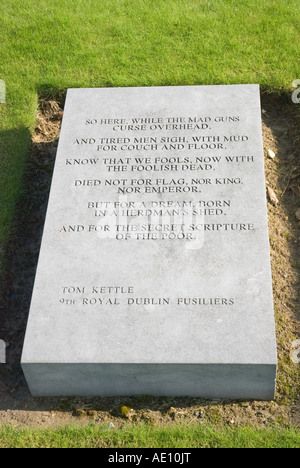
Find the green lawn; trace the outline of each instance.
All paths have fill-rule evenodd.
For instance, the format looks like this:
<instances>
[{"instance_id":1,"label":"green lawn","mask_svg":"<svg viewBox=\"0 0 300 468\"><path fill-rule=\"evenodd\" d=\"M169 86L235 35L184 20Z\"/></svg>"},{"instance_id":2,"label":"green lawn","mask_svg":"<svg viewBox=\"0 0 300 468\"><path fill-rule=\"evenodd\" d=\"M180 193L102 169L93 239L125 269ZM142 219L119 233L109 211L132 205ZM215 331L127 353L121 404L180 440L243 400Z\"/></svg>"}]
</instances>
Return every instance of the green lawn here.
<instances>
[{"instance_id":1,"label":"green lawn","mask_svg":"<svg viewBox=\"0 0 300 468\"><path fill-rule=\"evenodd\" d=\"M286 429L272 428L260 429L246 428L232 428L214 429L210 426L193 425L191 426L153 427L145 425L131 426L125 426L121 429L109 429L100 426L91 425L80 428L70 427L54 430L46 429L41 430L35 429L14 428L7 426L0 429L0 448L300 448L300 432L293 428Z\"/></svg>"},{"instance_id":2,"label":"green lawn","mask_svg":"<svg viewBox=\"0 0 300 468\"><path fill-rule=\"evenodd\" d=\"M0 271L4 245L9 235L17 201L22 194L22 181L39 98L63 96L68 87L102 87L260 83L264 92L291 93L293 80L300 79L300 15L299 0L65 0L0 0L1 47L0 52L0 79L6 83L6 103L0 103ZM299 445L299 434L292 430L274 431L271 439L269 430L253 432L226 430L220 439L221 433L199 427L177 433L177 428L159 434L159 429L149 429L108 432L101 429L69 429L64 431L29 431L5 428L0 429L0 446L28 446L80 444L105 445L109 439L112 444L149 444L165 446L210 446L231 444L247 446ZM140 438L144 433L144 443Z\"/></svg>"}]
</instances>

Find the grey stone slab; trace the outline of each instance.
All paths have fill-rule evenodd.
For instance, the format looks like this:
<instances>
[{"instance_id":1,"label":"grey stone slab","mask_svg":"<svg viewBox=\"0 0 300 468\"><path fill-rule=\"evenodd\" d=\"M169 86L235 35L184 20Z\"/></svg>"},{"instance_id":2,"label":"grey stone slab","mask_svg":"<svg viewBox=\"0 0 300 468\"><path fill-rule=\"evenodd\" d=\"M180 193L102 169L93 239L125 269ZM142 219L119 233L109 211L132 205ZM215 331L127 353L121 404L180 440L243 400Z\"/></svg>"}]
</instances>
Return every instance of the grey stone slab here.
<instances>
[{"instance_id":1,"label":"grey stone slab","mask_svg":"<svg viewBox=\"0 0 300 468\"><path fill-rule=\"evenodd\" d=\"M32 395L104 395L127 394L180 395L226 398L270 399L274 397L277 359L276 351L260 109L259 86L254 85L140 88L72 89L68 92L42 243L22 357L22 366Z\"/></svg>"}]
</instances>

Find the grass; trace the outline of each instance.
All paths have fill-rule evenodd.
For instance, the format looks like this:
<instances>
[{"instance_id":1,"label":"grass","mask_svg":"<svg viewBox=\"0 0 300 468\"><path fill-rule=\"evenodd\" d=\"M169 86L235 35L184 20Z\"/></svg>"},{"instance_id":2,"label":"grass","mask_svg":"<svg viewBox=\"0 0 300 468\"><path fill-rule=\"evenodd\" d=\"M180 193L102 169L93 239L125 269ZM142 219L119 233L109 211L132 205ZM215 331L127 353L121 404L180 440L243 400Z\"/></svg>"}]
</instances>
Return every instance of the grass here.
<instances>
[{"instance_id":1,"label":"grass","mask_svg":"<svg viewBox=\"0 0 300 468\"><path fill-rule=\"evenodd\" d=\"M70 426L62 429L30 429L7 426L0 429L0 448L135 448L268 448L300 448L300 432L293 428L275 428L257 429L248 427L234 428L227 427L220 429L215 429L210 426L204 426L194 425L190 426L154 427L141 424L137 426L125 426L120 429L109 429L100 426L92 425L79 428Z\"/></svg>"},{"instance_id":2,"label":"grass","mask_svg":"<svg viewBox=\"0 0 300 468\"><path fill-rule=\"evenodd\" d=\"M30 90L33 94L39 89L64 89L74 86L128 86L202 84L216 84L257 82L269 90L289 90L299 71L298 51L300 18L298 1L272 0L261 1L229 0L90 0L51 0L2 0L0 8L1 28L4 45L1 54L1 74L9 89L15 88L22 92Z\"/></svg>"},{"instance_id":3,"label":"grass","mask_svg":"<svg viewBox=\"0 0 300 468\"><path fill-rule=\"evenodd\" d=\"M136 0L0 0L1 47L0 52L0 79L6 81L6 104L0 104L0 272L4 253L4 247L10 233L17 202L23 191L22 183L39 97L59 98L64 95L68 87L99 87L259 83L265 93L291 93L293 80L300 78L299 42L300 36L300 13L298 0ZM108 432L98 426L81 429L71 428L54 431L5 428L0 428L0 447L13 446L154 446L204 446L299 446L299 433L292 429L256 431L245 427L238 430L226 428L221 431L201 427L161 429L142 426Z\"/></svg>"}]
</instances>

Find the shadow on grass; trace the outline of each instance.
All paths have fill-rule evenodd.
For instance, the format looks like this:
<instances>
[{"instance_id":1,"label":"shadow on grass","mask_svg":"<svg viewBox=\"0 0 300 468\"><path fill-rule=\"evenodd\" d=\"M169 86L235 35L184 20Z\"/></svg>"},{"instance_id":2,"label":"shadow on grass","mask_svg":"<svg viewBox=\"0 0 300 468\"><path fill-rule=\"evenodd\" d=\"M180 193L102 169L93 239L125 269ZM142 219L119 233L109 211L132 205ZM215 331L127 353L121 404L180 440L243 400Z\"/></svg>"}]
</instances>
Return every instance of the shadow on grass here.
<instances>
[{"instance_id":1,"label":"shadow on grass","mask_svg":"<svg viewBox=\"0 0 300 468\"><path fill-rule=\"evenodd\" d=\"M23 194L23 188L21 184L22 177L26 163L31 136L27 127L20 127L19 128L2 131L0 133L0 219L1 225L0 248L0 264L3 268L0 272L0 339L8 343L12 343L14 333L11 328L21 326L18 321L18 316L14 315L13 310L9 307L7 299L13 296L14 281L11 280L8 251L11 250L11 256L15 256L16 262L19 254L17 246L13 246L12 238L22 238L22 225L14 219L17 200L22 200ZM0 373L4 371L5 366L0 366ZM9 241L5 246L5 241L8 237ZM0 380L0 389L1 387L1 378ZM8 350L5 350L7 355Z\"/></svg>"},{"instance_id":2,"label":"shadow on grass","mask_svg":"<svg viewBox=\"0 0 300 468\"><path fill-rule=\"evenodd\" d=\"M33 411L59 410L68 412L78 406L75 398L31 398L20 365L20 361L41 240L57 146L57 137L47 138L41 137L41 141L32 143L24 179L24 195L18 206L12 231L5 255L5 279L1 287L1 338L8 342L7 355L7 365L0 365L0 411L12 408ZM289 253L294 273L293 282L297 292L288 305L288 314L279 297L277 301L277 315L282 315L291 322L290 328L295 334L299 318L299 271L299 253L300 234L299 225L295 218L295 208L299 202L296 191L300 184L300 165L299 142L296 129L297 110L286 97L270 96L263 95L262 104L264 110L263 119L267 126L271 129L277 140L279 186L275 187L278 194L283 194L280 200L281 206L294 230L289 242ZM209 405L213 402L194 398L157 398L149 396L140 397L80 398L81 403L94 410L105 411L114 414L120 403L137 409L150 409L154 411L166 411L171 407L189 407ZM42 101L54 99L57 95L46 86L44 90L40 89ZM284 359L290 359L288 346L280 351L284 354ZM61 104L65 101L63 93L59 93L59 100ZM297 169L290 176L293 167ZM276 216L276 209L271 208ZM232 402L223 400L224 404Z\"/></svg>"},{"instance_id":3,"label":"shadow on grass","mask_svg":"<svg viewBox=\"0 0 300 468\"><path fill-rule=\"evenodd\" d=\"M6 365L0 365L0 409L6 408L4 392L17 399L29 395L20 366L20 362L31 297L35 275L48 199L57 146L57 139L46 143L32 143L30 150L23 177L22 195L17 205L9 239L4 252L3 272L0 288L0 338L6 342ZM12 138L18 138L17 131L12 131Z\"/></svg>"},{"instance_id":4,"label":"shadow on grass","mask_svg":"<svg viewBox=\"0 0 300 468\"><path fill-rule=\"evenodd\" d=\"M290 95L275 96L271 95L262 95L263 123L272 130L272 134L265 144L265 150L277 148L275 160L266 157L267 183L274 191L278 199L278 206L274 206L269 199L269 222L275 313L276 323L278 356L277 398L282 404L295 399L299 419L300 373L293 347L298 348L300 358L300 350L295 341L300 338L300 225L295 213L300 207L300 106L293 103Z\"/></svg>"},{"instance_id":5,"label":"shadow on grass","mask_svg":"<svg viewBox=\"0 0 300 468\"><path fill-rule=\"evenodd\" d=\"M28 154L28 146L30 142L30 132L25 126L13 129L5 130L0 131L0 202L1 206L0 219L1 225L0 240L0 250L9 231L9 227L14 211L16 201L20 196L21 189L20 184L20 179L24 171L24 167L26 163L26 158ZM3 253L1 249L0 254Z\"/></svg>"}]
</instances>

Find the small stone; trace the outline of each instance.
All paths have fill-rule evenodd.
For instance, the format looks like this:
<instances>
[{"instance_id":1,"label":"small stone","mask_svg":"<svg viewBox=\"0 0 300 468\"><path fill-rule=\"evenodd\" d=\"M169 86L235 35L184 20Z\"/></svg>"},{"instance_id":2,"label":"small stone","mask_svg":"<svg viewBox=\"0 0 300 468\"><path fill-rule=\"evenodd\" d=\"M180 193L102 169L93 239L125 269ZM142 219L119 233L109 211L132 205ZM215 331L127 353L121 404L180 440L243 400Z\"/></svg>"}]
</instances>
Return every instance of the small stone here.
<instances>
[{"instance_id":1,"label":"small stone","mask_svg":"<svg viewBox=\"0 0 300 468\"><path fill-rule=\"evenodd\" d=\"M272 159L274 159L276 156L274 152L270 149L269 149L267 153L269 158Z\"/></svg>"},{"instance_id":2,"label":"small stone","mask_svg":"<svg viewBox=\"0 0 300 468\"><path fill-rule=\"evenodd\" d=\"M295 215L296 213L296 217L300 222L300 208L296 211Z\"/></svg>"},{"instance_id":3,"label":"small stone","mask_svg":"<svg viewBox=\"0 0 300 468\"><path fill-rule=\"evenodd\" d=\"M272 188L268 186L268 193L270 200L274 206L277 206L279 203L279 201L275 193Z\"/></svg>"},{"instance_id":4,"label":"small stone","mask_svg":"<svg viewBox=\"0 0 300 468\"><path fill-rule=\"evenodd\" d=\"M205 413L201 410L197 410L195 411L194 412L194 416L199 417L197 418L203 419L205 415Z\"/></svg>"},{"instance_id":5,"label":"small stone","mask_svg":"<svg viewBox=\"0 0 300 468\"><path fill-rule=\"evenodd\" d=\"M111 422L106 426L106 430L108 431L115 428L115 425Z\"/></svg>"}]
</instances>

